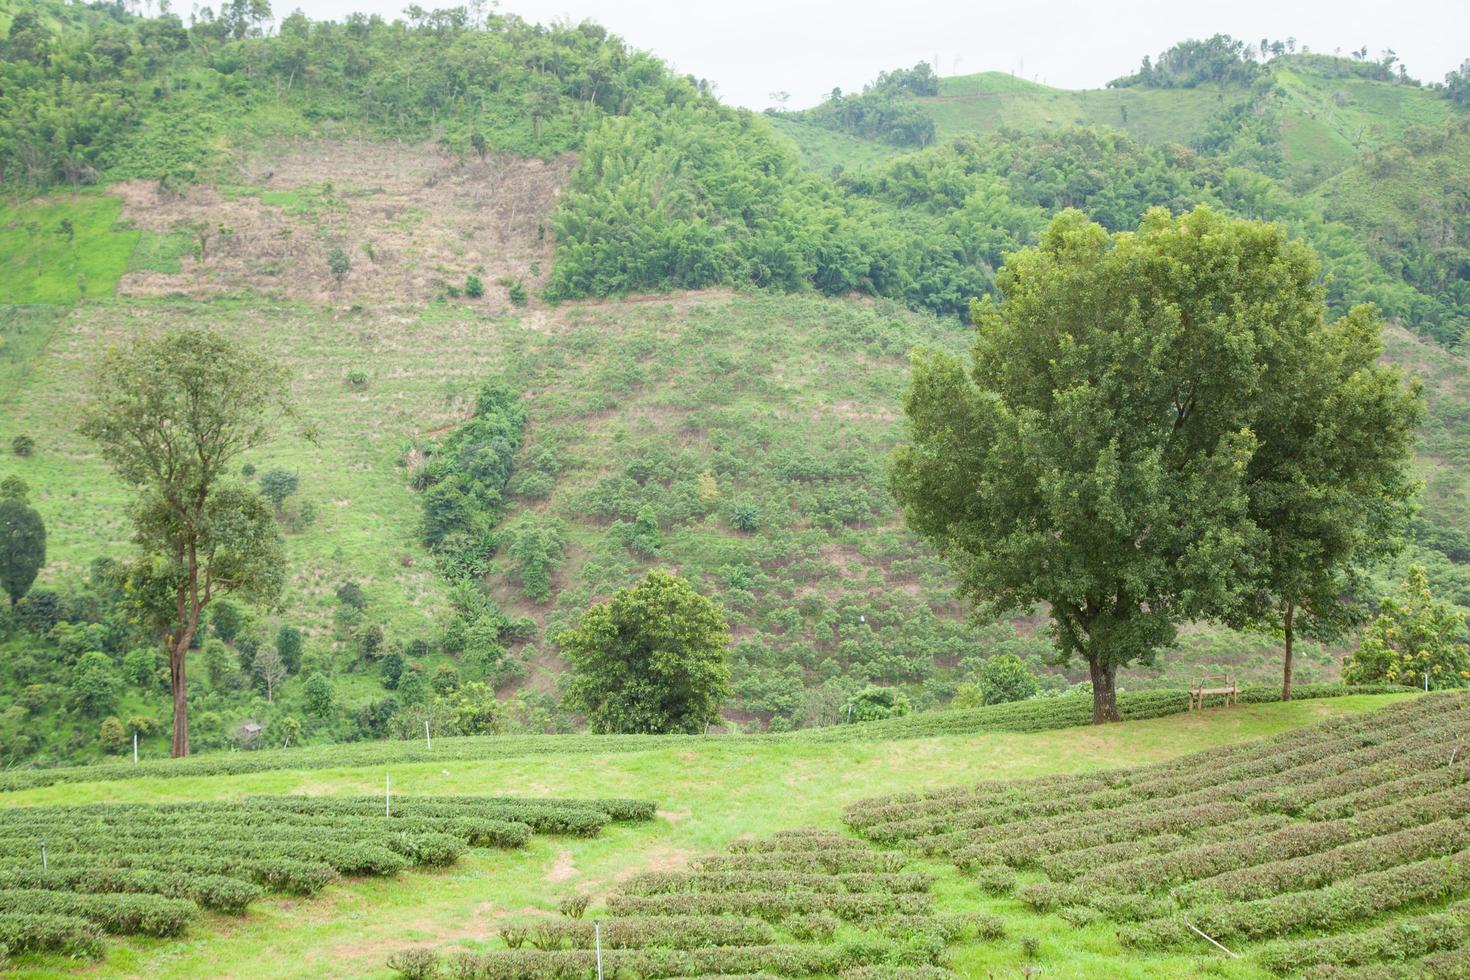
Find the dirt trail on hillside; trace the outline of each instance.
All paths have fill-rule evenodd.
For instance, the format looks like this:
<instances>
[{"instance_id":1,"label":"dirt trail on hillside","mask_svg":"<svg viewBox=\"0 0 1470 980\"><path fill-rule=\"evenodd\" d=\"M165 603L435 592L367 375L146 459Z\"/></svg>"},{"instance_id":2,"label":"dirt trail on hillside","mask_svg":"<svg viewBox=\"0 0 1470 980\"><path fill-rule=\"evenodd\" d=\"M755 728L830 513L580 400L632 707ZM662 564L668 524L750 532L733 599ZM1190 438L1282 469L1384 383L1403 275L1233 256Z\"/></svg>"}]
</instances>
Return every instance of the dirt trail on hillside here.
<instances>
[{"instance_id":1,"label":"dirt trail on hillside","mask_svg":"<svg viewBox=\"0 0 1470 980\"><path fill-rule=\"evenodd\" d=\"M111 189L125 201L122 219L150 232L190 234L193 254L182 257L179 272L137 271L122 277L120 295L182 294L199 297L246 292L333 306L422 304L464 285L469 274L477 275L486 290L475 306L492 313L512 309L504 280L520 281L533 296L549 275L553 249L549 214L576 161L570 153L549 162L505 156L459 158L433 146L388 142L293 140L272 143L243 157L238 168L247 189L233 191L201 186L171 194L152 182L130 181ZM329 258L339 248L351 266L340 278L330 269Z\"/></svg>"}]
</instances>

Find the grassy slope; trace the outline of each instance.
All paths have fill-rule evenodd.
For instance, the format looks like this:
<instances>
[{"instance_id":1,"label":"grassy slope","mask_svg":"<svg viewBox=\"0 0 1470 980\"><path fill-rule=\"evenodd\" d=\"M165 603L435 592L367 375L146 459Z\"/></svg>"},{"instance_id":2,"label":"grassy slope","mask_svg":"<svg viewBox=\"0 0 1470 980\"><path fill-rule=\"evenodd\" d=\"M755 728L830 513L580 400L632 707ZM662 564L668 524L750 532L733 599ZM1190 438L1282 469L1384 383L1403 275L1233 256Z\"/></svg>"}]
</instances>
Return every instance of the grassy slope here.
<instances>
[{"instance_id":1,"label":"grassy slope","mask_svg":"<svg viewBox=\"0 0 1470 980\"><path fill-rule=\"evenodd\" d=\"M558 898L574 890L594 895L594 911L612 883L635 871L676 867L743 834L758 834L808 824L838 827L842 806L864 796L985 779L1084 771L1119 764L1146 763L1380 706L1401 696L1358 697L1247 706L1094 729L833 745L725 746L715 739L706 746L593 757L553 757L403 765L392 770L395 792L545 795L622 795L657 799L662 816L651 825L613 828L594 840L537 837L526 851L514 854L477 852L442 874L407 874L395 881L353 881L331 888L318 900L271 899L257 904L245 920L212 917L186 942L129 941L116 947L92 976L387 976L381 965L390 951L415 943L470 946L491 939L502 917L554 909ZM1034 916L1013 900L989 900L953 871L935 863L941 909L986 909L1006 916L1011 935L998 945L957 950L956 967L968 976L1022 966L1021 936L1040 940L1038 963L1049 977L1173 977L1197 973L1209 957L1124 955L1106 924L1076 930L1054 916ZM0 796L0 806L23 803L228 798L254 792L373 793L382 790L383 769L365 768L59 786ZM17 972L18 977L63 975L67 964L51 960ZM1252 968L1225 966L1218 976L1259 976Z\"/></svg>"},{"instance_id":2,"label":"grassy slope","mask_svg":"<svg viewBox=\"0 0 1470 980\"><path fill-rule=\"evenodd\" d=\"M1144 142L1175 142L1187 144L1203 132L1211 116L1246 97L1243 91L1210 86L1187 90L1120 89L1064 90L1029 82L999 71L941 79L940 96L917 100L935 119L939 139L994 133L999 129L1040 130L1076 125L1097 125L1123 130ZM910 150L829 130L800 120L769 116L774 129L792 139L811 168L826 172L837 166L850 170L877 163Z\"/></svg>"},{"instance_id":3,"label":"grassy slope","mask_svg":"<svg viewBox=\"0 0 1470 980\"><path fill-rule=\"evenodd\" d=\"M1327 78L1288 68L1277 68L1276 75L1280 89L1287 96L1283 120L1284 151L1289 165L1298 172L1335 173L1351 165L1364 150L1396 141L1413 125L1439 129L1454 113L1448 102L1428 89L1358 78Z\"/></svg>"},{"instance_id":4,"label":"grassy slope","mask_svg":"<svg viewBox=\"0 0 1470 980\"><path fill-rule=\"evenodd\" d=\"M1205 132L1213 116L1249 98L1244 88L1207 85L1189 89L1134 88L1078 90L1052 88L996 71L941 79L940 96L918 100L934 117L940 138L988 134L1004 128L1028 131L1094 125L1123 130L1143 142L1190 144ZM1411 127L1440 128L1454 114L1451 106L1431 89L1360 78L1326 78L1299 65L1273 65L1279 89L1283 146L1289 172L1309 186L1351 167L1365 150L1394 143ZM814 168L826 170L836 163L850 169L880 161L902 150L790 120L775 119L777 129L792 138Z\"/></svg>"},{"instance_id":5,"label":"grassy slope","mask_svg":"<svg viewBox=\"0 0 1470 980\"><path fill-rule=\"evenodd\" d=\"M30 201L16 207L0 207L0 255L7 258L0 266L0 304L68 304L82 298L110 296L138 244L138 232L116 226L123 203L114 197L91 193L75 198L54 197ZM62 222L70 222L69 232Z\"/></svg>"},{"instance_id":6,"label":"grassy slope","mask_svg":"<svg viewBox=\"0 0 1470 980\"><path fill-rule=\"evenodd\" d=\"M286 603L289 620L311 627L310 647L332 644L333 589L347 577L362 579L370 597L369 618L386 624L390 640L435 639L445 591L414 535L419 506L398 463L408 442L427 439L464 416L474 389L487 377L504 377L526 394L531 421L528 451L555 442L566 466L548 500L519 500L505 517L507 526L529 516L559 518L567 526L567 556L547 606L523 599L507 558L497 559L491 585L502 605L552 630L591 600L630 581L647 562L608 539L608 519L589 516L583 497L601 478L621 475L634 457L668 456L680 473L665 489L684 492L702 469L712 473L722 497L706 513L664 528L658 561L680 568L730 607L737 634L781 650L805 642L820 652L807 666L814 681L854 624L819 609L794 623L781 619L806 596L820 597L829 611L842 603L896 603L883 621L867 610L869 628L906 630L916 605L958 621L946 571L905 531L882 485L882 461L899 435L899 399L908 375L906 352L916 344L963 348L967 333L957 325L874 306L811 297L707 293L637 301L573 305L503 316L464 301L420 309L337 310L250 297L214 300L140 299L88 303L64 317L0 423L0 445L22 430L35 436L41 449L33 459L4 461L29 482L50 530L50 560L42 583L75 581L93 558L127 548L126 494L71 426L70 407L98 350L139 331L186 324L215 328L261 345L293 368L302 414L322 432L315 447L288 433L250 458L258 467L281 466L301 472L303 493L322 514L313 527L288 537L291 577ZM1275 670L1270 641L1241 641L1204 629L1187 640L1197 664L1166 656L1162 676L1179 686L1210 662L1243 667L1252 679L1269 680ZM814 462L849 459L858 469L831 485L858 491L873 509L860 523L816 525L824 486L783 472L775 456ZM744 498L758 503L766 527L751 536L731 530L724 502ZM525 652L537 688L554 683L545 641ZM338 677L353 701L382 695L374 678L359 674ZM1329 677L1324 654L1305 652L1303 681ZM360 392L343 384L348 370L365 370L371 382ZM657 507L668 495L652 483L639 493ZM754 584L734 589L737 570Z\"/></svg>"},{"instance_id":7,"label":"grassy slope","mask_svg":"<svg viewBox=\"0 0 1470 980\"><path fill-rule=\"evenodd\" d=\"M994 132L999 129L1039 130L1076 125L1100 125L1123 130L1143 141L1189 143L1203 131L1211 116L1246 97L1242 90L1208 85L1182 91L1136 88L1081 90L1066 90L1033 83L997 71L942 79L939 97L918 100L934 116L941 138Z\"/></svg>"},{"instance_id":8,"label":"grassy slope","mask_svg":"<svg viewBox=\"0 0 1470 980\"><path fill-rule=\"evenodd\" d=\"M1424 382L1428 408L1426 423L1420 430L1416 470L1426 486L1422 496L1425 516L1444 527L1463 528L1470 524L1470 365L1465 357L1451 353L1434 344L1396 328L1388 330L1385 340L1385 357Z\"/></svg>"}]
</instances>

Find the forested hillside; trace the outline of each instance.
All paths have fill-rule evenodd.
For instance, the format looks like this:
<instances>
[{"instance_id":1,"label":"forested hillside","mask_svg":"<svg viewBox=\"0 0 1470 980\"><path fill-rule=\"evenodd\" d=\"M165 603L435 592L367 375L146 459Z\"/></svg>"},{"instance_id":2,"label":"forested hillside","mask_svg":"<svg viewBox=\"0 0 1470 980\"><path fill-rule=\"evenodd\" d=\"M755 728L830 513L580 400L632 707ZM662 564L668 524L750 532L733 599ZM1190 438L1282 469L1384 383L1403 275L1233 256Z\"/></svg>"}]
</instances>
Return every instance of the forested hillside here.
<instances>
[{"instance_id":1,"label":"forested hillside","mask_svg":"<svg viewBox=\"0 0 1470 980\"><path fill-rule=\"evenodd\" d=\"M270 353L286 367L302 426L245 455L239 478L264 496L285 539L288 581L279 609L215 602L199 641L191 696L201 748L421 735L425 719L446 733L575 728L581 720L559 703L560 635L589 606L656 566L674 568L723 606L732 628L730 725L788 728L836 722L870 684L901 692L903 707L939 708L998 653L1015 653L1048 693L1082 679L1047 667L1036 616L980 630L967 622L948 568L904 528L886 483L912 347L967 348L969 303L993 290L996 269L1062 209L1079 208L1111 230L1134 228L1145 209L1198 206L1280 222L1319 251L1333 313L1374 300L1394 322L1388 356L1433 379L1419 462L1428 487L1409 550L1376 573L1374 601L1420 563L1440 594L1470 605L1463 339L1470 322L1470 137L1459 88L1422 85L1374 62L1264 51L1173 55L1103 91L1064 92L998 74L938 79L925 65L886 73L865 89L802 112L756 114L722 105L709 88L593 24L543 26L474 7L320 23L237 0L207 17L135 17L120 5L0 2L0 317L0 476L46 520L47 564L0 634L0 761L62 761L122 752L134 731L155 754L162 745L169 675L118 574L132 542L128 497L73 417L104 349L153 330L201 325ZM1125 677L1125 686L1179 686L1208 670L1260 680L1276 673L1275 639L1200 623L1154 668ZM1298 652L1302 681L1336 679L1339 650L1310 644ZM281 654L281 673L268 682L256 659L264 647Z\"/></svg>"}]
</instances>

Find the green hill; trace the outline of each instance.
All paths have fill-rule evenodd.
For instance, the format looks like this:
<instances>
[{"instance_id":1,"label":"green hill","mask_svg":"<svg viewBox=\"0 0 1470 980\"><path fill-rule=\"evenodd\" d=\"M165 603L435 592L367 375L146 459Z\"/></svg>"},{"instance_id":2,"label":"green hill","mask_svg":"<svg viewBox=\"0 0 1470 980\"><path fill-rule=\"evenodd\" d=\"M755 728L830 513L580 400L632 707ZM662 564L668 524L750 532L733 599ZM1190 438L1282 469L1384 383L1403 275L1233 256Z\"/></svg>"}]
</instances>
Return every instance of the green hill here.
<instances>
[{"instance_id":1,"label":"green hill","mask_svg":"<svg viewBox=\"0 0 1470 980\"><path fill-rule=\"evenodd\" d=\"M869 683L901 686L913 706L936 707L990 654L1016 651L1055 690L1082 678L1047 669L1036 616L981 631L966 624L945 568L901 527L883 476L913 346L965 347L967 303L991 288L994 269L1064 207L1081 207L1111 228L1128 227L1146 207L1210 204L1254 217L1277 217L1323 251L1333 309L1374 298L1413 332L1442 341L1429 354L1453 366L1465 301L1453 251L1405 264L1424 230L1408 227L1413 188L1432 178L1452 186L1459 142L1404 143L1411 159L1354 165L1307 198L1293 191L1280 150L1242 106L1274 125L1285 104L1334 101L1330 126L1384 140L1406 130L1363 122L1391 110L1425 122L1450 104L1432 91L1363 77L1333 78L1316 61L1272 61L1273 95L1233 83L1066 93L994 73L949 80L897 73L940 118L938 145L903 149L814 125L810 116L741 113L594 24L538 28L510 15L415 11L407 22L285 20L269 35L247 5L195 23L42 3L7 26L1 163L19 191L0 208L1 440L34 439L34 455L8 457L3 472L23 478L50 527L50 561L19 623L8 619L2 680L16 707L0 721L0 758L51 761L97 756L101 717L146 721L166 714L164 691L111 570L128 551L127 497L74 427L74 407L100 351L143 330L203 325L265 348L293 371L293 395L319 441L283 437L248 459L248 479L282 470L298 482L279 510L291 568L284 606L212 623L194 686L204 747L236 746L244 721L273 726L304 717L303 675L330 677L338 708L294 737L323 742L385 735L399 701L382 663L407 660L409 675L491 683L515 724L533 730L577 724L556 706L557 632L583 608L655 565L675 566L728 608L735 629L733 725L793 727L833 720L849 694ZM472 569L483 588L451 588L441 553L424 548L413 476L492 380L518 394L529 417L505 515ZM1426 457L1438 466L1414 558L1435 562L1437 586L1459 589L1459 467L1463 421L1449 398L1438 402ZM1274 641L1201 625L1131 686L1179 686L1206 670L1264 681L1275 669ZM305 630L304 662L275 699L263 699L245 674L253 650L285 629ZM70 687L76 659L96 650L128 676L103 716L78 710ZM1364 235L1357 167L1397 167L1403 179L1374 239ZM1300 656L1304 682L1334 677L1334 653L1311 646ZM501 623L494 637L465 635L480 618Z\"/></svg>"}]
</instances>

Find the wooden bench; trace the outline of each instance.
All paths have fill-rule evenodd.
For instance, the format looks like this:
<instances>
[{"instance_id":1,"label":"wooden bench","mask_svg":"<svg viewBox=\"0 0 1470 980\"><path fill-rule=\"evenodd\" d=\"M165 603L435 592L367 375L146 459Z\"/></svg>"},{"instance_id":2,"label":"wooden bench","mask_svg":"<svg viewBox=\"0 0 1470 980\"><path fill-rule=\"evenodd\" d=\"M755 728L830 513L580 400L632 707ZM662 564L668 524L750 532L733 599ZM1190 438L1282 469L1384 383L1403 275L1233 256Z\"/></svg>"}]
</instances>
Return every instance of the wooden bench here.
<instances>
[{"instance_id":1,"label":"wooden bench","mask_svg":"<svg viewBox=\"0 0 1470 980\"><path fill-rule=\"evenodd\" d=\"M1220 696L1224 698L1222 706L1238 704L1239 688L1227 675L1220 686L1206 687L1206 681L1202 680L1189 690L1190 696L1189 710L1203 709L1205 698L1211 696Z\"/></svg>"}]
</instances>

